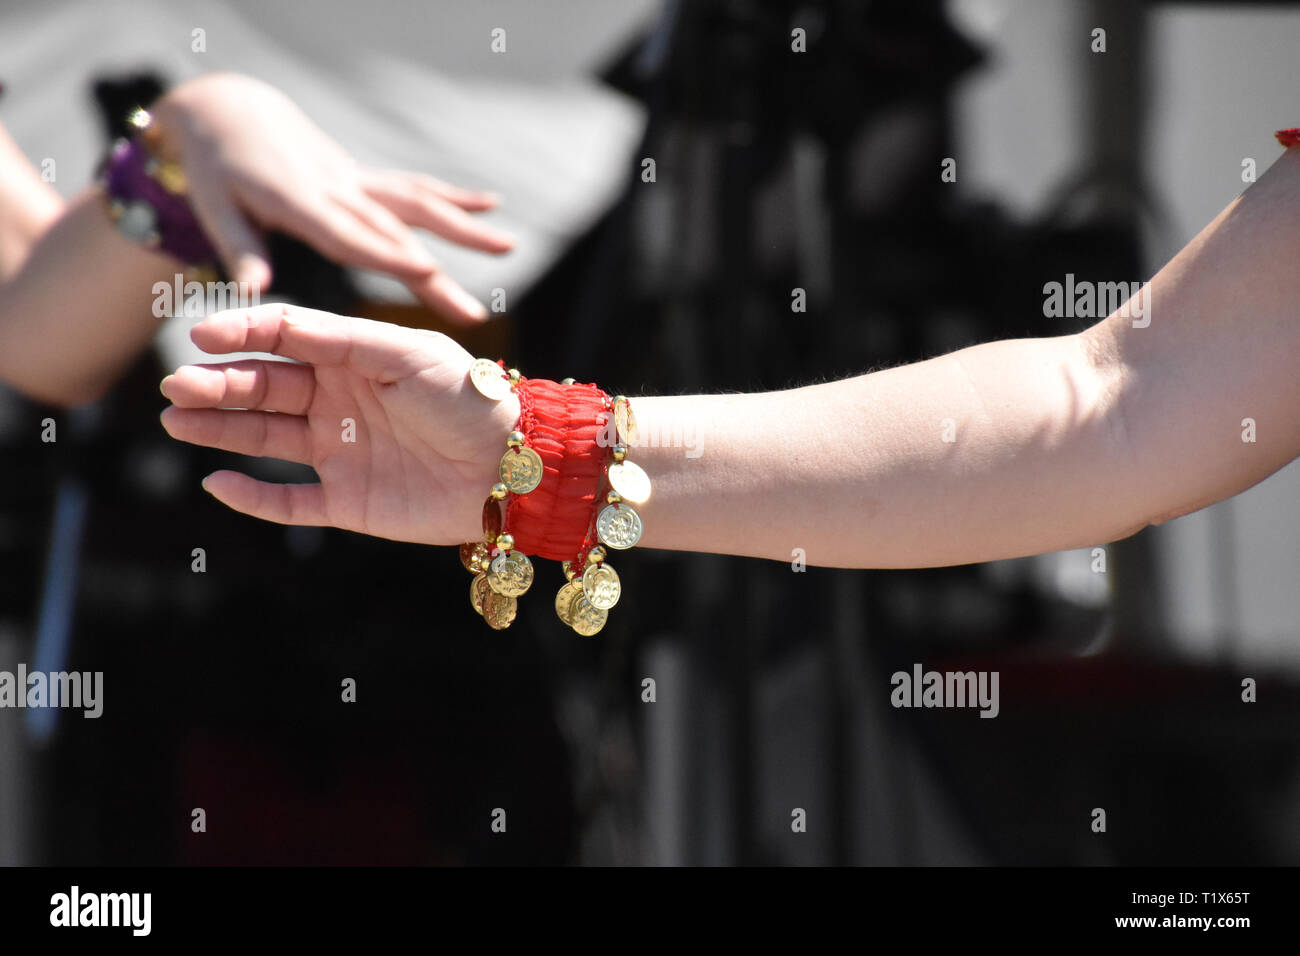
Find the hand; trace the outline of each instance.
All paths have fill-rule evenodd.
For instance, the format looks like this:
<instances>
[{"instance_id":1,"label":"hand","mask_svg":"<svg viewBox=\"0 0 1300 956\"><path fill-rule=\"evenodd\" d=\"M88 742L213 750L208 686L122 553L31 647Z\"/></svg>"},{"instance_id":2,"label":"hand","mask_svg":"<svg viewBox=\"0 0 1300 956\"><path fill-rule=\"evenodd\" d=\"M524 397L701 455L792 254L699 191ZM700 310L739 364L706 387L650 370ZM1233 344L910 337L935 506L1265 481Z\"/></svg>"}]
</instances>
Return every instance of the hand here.
<instances>
[{"instance_id":1,"label":"hand","mask_svg":"<svg viewBox=\"0 0 1300 956\"><path fill-rule=\"evenodd\" d=\"M482 506L497 475L497 466L520 411L515 395L494 403L477 392L466 376L474 357L443 334L270 303L250 309L214 313L192 329L193 341L206 352L265 351L310 364L257 360L183 367L163 380L160 390L174 404L160 416L165 430L180 440L252 456L277 458L312 465L321 483L278 486L232 471L219 471L205 478L204 488L235 511L282 524L331 526L397 540L447 546L480 539ZM355 442L344 441L347 418L354 422Z\"/></svg>"},{"instance_id":2,"label":"hand","mask_svg":"<svg viewBox=\"0 0 1300 956\"><path fill-rule=\"evenodd\" d=\"M338 264L378 270L399 277L422 302L456 322L469 323L486 319L487 310L439 268L409 227L422 227L462 246L499 254L512 249L513 239L467 214L492 208L497 200L490 194L461 189L419 173L363 168L304 115L288 97L260 81L234 74L212 74L184 83L159 100L152 109L166 153L182 163L195 212L232 278L263 289L272 277L259 229L275 229L301 239Z\"/></svg>"}]
</instances>

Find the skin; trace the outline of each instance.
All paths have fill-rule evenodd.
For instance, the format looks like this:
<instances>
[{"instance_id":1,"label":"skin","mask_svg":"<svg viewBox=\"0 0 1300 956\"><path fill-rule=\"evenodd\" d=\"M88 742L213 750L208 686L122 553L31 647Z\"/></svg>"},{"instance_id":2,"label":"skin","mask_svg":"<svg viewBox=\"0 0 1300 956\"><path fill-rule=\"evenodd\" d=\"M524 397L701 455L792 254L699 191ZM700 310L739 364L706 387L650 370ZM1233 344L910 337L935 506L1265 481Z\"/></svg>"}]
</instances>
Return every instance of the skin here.
<instances>
[{"instance_id":1,"label":"skin","mask_svg":"<svg viewBox=\"0 0 1300 956\"><path fill-rule=\"evenodd\" d=\"M162 152L180 162L189 182L190 202L231 277L264 292L274 279L260 233L270 228L294 235L341 265L378 270L399 277L421 301L453 322L470 324L485 321L488 311L442 270L417 241L413 228L425 229L461 245L491 253L508 252L513 240L470 215L496 205L493 195L461 189L420 173L371 169L358 164L278 91L249 77L215 73L181 84L152 108ZM0 131L0 378L35 399L69 407L101 397L156 334L152 285L158 280L170 282L182 264L124 239L106 215L101 189L93 186L66 204L39 176L6 133ZM89 323L74 302L95 302L95 320Z\"/></svg>"},{"instance_id":2,"label":"skin","mask_svg":"<svg viewBox=\"0 0 1300 956\"><path fill-rule=\"evenodd\" d=\"M1121 310L1078 335L985 343L933 359L829 384L765 394L638 398L632 403L643 434L691 436L696 456L679 447L635 447L630 456L653 478L654 497L639 509L647 526L642 546L788 559L800 547L811 565L872 568L930 567L983 561L1104 543L1237 494L1300 455L1300 269L1300 149L1292 148L1153 278L1149 326L1140 328ZM206 490L237 511L282 523L335 526L387 538L443 545L479 539L479 512L519 409L516 397L491 403L466 381L471 356L445 336L274 305L213 315L194 327L193 340L206 351L266 350L307 364L259 362L183 367L163 381L163 426L177 439L251 455L283 458L315 466L320 484L288 486L263 483L231 470L207 477ZM356 443L341 441L344 417L356 421ZM1242 442L1244 418L1257 422L1257 441ZM955 442L942 439L945 418L955 425Z\"/></svg>"}]
</instances>

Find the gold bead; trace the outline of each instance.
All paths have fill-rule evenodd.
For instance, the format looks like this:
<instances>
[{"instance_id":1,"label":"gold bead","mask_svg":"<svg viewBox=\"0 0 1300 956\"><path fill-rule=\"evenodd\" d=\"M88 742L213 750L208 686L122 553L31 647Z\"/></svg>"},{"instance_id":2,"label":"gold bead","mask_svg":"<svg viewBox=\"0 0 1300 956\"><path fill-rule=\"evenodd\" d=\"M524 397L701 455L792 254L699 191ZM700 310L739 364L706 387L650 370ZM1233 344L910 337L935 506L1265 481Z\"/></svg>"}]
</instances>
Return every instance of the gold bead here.
<instances>
[{"instance_id":1,"label":"gold bead","mask_svg":"<svg viewBox=\"0 0 1300 956\"><path fill-rule=\"evenodd\" d=\"M572 581L575 576L575 572L570 561L562 561L561 567L567 581Z\"/></svg>"},{"instance_id":2,"label":"gold bead","mask_svg":"<svg viewBox=\"0 0 1300 956\"><path fill-rule=\"evenodd\" d=\"M506 552L511 551L514 547L514 539L512 534L508 533L503 533L498 536L496 543L497 547Z\"/></svg>"},{"instance_id":3,"label":"gold bead","mask_svg":"<svg viewBox=\"0 0 1300 956\"><path fill-rule=\"evenodd\" d=\"M154 169L149 171L150 175L168 191L174 195L185 195L188 191L188 181L183 169L179 164L173 161L163 161L156 164Z\"/></svg>"},{"instance_id":4,"label":"gold bead","mask_svg":"<svg viewBox=\"0 0 1300 956\"><path fill-rule=\"evenodd\" d=\"M517 385L522 377L520 371L514 367L507 370L507 374L511 385Z\"/></svg>"},{"instance_id":5,"label":"gold bead","mask_svg":"<svg viewBox=\"0 0 1300 956\"><path fill-rule=\"evenodd\" d=\"M508 446L512 448L517 448L523 446L525 439L525 434L518 430L512 432L508 435L507 442Z\"/></svg>"},{"instance_id":6,"label":"gold bead","mask_svg":"<svg viewBox=\"0 0 1300 956\"><path fill-rule=\"evenodd\" d=\"M588 554L586 559L588 564L595 564L603 562L606 556L606 552L604 548L598 545L592 548Z\"/></svg>"},{"instance_id":7,"label":"gold bead","mask_svg":"<svg viewBox=\"0 0 1300 956\"><path fill-rule=\"evenodd\" d=\"M612 446L612 453L613 457L616 462L622 462L626 456L627 452L627 445L619 443Z\"/></svg>"},{"instance_id":8,"label":"gold bead","mask_svg":"<svg viewBox=\"0 0 1300 956\"><path fill-rule=\"evenodd\" d=\"M493 498L498 500L506 498L509 492L508 487L502 482L497 482L492 486L491 495Z\"/></svg>"},{"instance_id":9,"label":"gold bead","mask_svg":"<svg viewBox=\"0 0 1300 956\"><path fill-rule=\"evenodd\" d=\"M571 377L567 377L562 379L560 384L565 385L572 385L576 384L576 380Z\"/></svg>"},{"instance_id":10,"label":"gold bead","mask_svg":"<svg viewBox=\"0 0 1300 956\"><path fill-rule=\"evenodd\" d=\"M607 496L607 504L618 504L623 501L622 496L615 491L611 490Z\"/></svg>"}]
</instances>

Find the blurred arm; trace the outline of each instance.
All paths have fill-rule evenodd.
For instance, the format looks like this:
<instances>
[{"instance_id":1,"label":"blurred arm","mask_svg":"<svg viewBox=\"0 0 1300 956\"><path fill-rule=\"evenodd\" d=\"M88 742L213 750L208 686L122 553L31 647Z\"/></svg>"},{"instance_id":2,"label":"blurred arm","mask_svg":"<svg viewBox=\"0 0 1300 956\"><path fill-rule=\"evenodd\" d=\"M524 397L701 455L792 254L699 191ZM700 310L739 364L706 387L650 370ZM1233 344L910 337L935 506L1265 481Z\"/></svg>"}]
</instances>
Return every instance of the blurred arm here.
<instances>
[{"instance_id":1,"label":"blurred arm","mask_svg":"<svg viewBox=\"0 0 1300 956\"><path fill-rule=\"evenodd\" d=\"M16 273L37 238L61 212L64 202L28 162L2 126L0 126L0 282L7 281Z\"/></svg>"},{"instance_id":2,"label":"blurred arm","mask_svg":"<svg viewBox=\"0 0 1300 956\"><path fill-rule=\"evenodd\" d=\"M108 218L99 189L91 188L66 205L24 158L8 136L0 129L0 338L0 378L35 399L70 406L100 397L151 339L158 326L152 312L153 282L179 270L169 257L149 251L126 240Z\"/></svg>"},{"instance_id":3,"label":"blurred arm","mask_svg":"<svg viewBox=\"0 0 1300 956\"><path fill-rule=\"evenodd\" d=\"M162 151L184 166L192 208L230 275L264 290L272 275L260 232L274 229L300 239L340 265L376 269L399 277L422 302L461 325L485 321L488 311L439 266L418 241L413 229L426 229L456 244L494 254L508 252L514 239L473 216L496 205L493 195L464 189L420 173L362 167L306 117L286 96L264 83L239 75L211 74L183 83L152 106ZM172 280L181 267L168 256L133 246L108 220L98 188L86 191L66 209L5 135L0 149L0 378L39 400L71 405L101 396L152 337L157 327L152 308L154 282Z\"/></svg>"}]
</instances>

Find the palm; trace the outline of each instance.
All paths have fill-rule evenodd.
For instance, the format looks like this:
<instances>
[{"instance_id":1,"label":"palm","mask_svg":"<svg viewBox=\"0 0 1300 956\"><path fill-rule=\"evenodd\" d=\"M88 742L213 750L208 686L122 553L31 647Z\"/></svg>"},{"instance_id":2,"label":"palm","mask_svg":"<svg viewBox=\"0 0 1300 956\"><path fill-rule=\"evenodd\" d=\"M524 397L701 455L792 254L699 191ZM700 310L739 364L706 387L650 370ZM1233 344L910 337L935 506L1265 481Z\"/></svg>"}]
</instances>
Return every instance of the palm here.
<instances>
[{"instance_id":1,"label":"palm","mask_svg":"<svg viewBox=\"0 0 1300 956\"><path fill-rule=\"evenodd\" d=\"M436 410L453 399L423 376L388 385L379 384L345 368L317 368L315 397L306 415L311 438L312 464L320 477L326 517L332 525L377 536L428 543L447 543L464 540L449 517L465 512L463 497L473 484L461 456L467 449L463 438L450 429ZM480 504L488 489L481 481L475 491ZM459 502L463 507L448 509L448 502Z\"/></svg>"},{"instance_id":2,"label":"palm","mask_svg":"<svg viewBox=\"0 0 1300 956\"><path fill-rule=\"evenodd\" d=\"M458 543L476 535L477 515L492 479L492 463L515 416L509 402L491 403L464 384L471 356L446 337L392 326L275 306L213 316L195 328L194 340L207 351L268 350L314 364L251 361L182 368L164 383L164 391L178 406L164 414L164 426L178 439L252 455L281 458L311 465L319 475L320 485L271 485L234 472L219 472L204 483L217 498L243 513L291 524L325 524L387 538L437 544Z\"/></svg>"}]
</instances>

